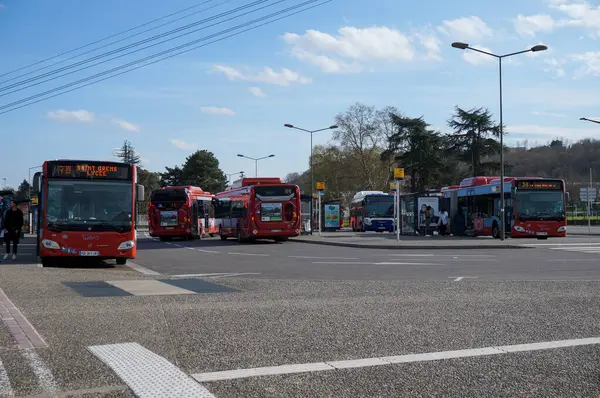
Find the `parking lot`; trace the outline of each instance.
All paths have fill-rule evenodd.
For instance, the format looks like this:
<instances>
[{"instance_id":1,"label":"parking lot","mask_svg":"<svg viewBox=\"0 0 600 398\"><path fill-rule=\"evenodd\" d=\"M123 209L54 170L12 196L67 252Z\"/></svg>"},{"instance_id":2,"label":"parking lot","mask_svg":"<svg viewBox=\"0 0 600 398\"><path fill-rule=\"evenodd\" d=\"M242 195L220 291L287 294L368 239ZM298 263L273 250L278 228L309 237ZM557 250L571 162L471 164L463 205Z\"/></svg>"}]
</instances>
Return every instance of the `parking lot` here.
<instances>
[{"instance_id":1,"label":"parking lot","mask_svg":"<svg viewBox=\"0 0 600 398\"><path fill-rule=\"evenodd\" d=\"M345 396L599 396L600 386L598 382L600 334L598 300L600 242L585 237L523 242L531 247L499 250L397 250L345 248L293 242L244 244L217 239L161 242L140 234L137 260L125 266L83 264L75 268L41 268L36 263L31 239L26 239L19 261L0 263L0 396L70 396L149 397L155 391L171 392L160 396L274 397Z\"/></svg>"}]
</instances>

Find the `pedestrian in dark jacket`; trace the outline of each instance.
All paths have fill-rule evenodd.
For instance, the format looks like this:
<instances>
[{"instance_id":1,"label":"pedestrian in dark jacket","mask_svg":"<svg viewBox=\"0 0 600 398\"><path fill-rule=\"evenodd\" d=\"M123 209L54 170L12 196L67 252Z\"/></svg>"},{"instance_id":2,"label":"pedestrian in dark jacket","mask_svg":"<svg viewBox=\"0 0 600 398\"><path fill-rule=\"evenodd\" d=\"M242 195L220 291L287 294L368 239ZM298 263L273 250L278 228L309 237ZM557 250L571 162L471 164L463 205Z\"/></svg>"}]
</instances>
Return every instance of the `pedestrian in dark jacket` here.
<instances>
[{"instance_id":1,"label":"pedestrian in dark jacket","mask_svg":"<svg viewBox=\"0 0 600 398\"><path fill-rule=\"evenodd\" d=\"M11 201L10 209L5 213L4 228L4 237L6 245L6 253L4 256L4 260L6 260L10 253L10 245L12 241L13 246L12 259L15 260L16 258L18 245L21 234L21 230L23 226L24 216L22 211L18 209L15 200Z\"/></svg>"}]
</instances>

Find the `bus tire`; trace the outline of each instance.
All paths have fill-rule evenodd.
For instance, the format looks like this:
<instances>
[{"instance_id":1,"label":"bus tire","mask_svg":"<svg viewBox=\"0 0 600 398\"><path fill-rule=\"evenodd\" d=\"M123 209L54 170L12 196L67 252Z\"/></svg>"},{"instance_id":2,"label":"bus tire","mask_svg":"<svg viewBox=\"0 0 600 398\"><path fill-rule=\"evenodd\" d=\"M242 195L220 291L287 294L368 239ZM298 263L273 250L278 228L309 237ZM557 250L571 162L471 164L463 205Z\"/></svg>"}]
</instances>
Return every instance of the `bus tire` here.
<instances>
[{"instance_id":1,"label":"bus tire","mask_svg":"<svg viewBox=\"0 0 600 398\"><path fill-rule=\"evenodd\" d=\"M501 232L497 222L494 221L492 228L492 237L496 239L500 239Z\"/></svg>"},{"instance_id":2,"label":"bus tire","mask_svg":"<svg viewBox=\"0 0 600 398\"><path fill-rule=\"evenodd\" d=\"M41 261L42 267L50 267L54 265L55 263L51 257L41 257Z\"/></svg>"},{"instance_id":3,"label":"bus tire","mask_svg":"<svg viewBox=\"0 0 600 398\"><path fill-rule=\"evenodd\" d=\"M116 258L116 264L119 265L125 265L127 262L127 258Z\"/></svg>"},{"instance_id":4,"label":"bus tire","mask_svg":"<svg viewBox=\"0 0 600 398\"><path fill-rule=\"evenodd\" d=\"M219 231L219 235L221 240L223 241L227 240L227 236L224 235L223 232L222 228L220 226Z\"/></svg>"}]
</instances>

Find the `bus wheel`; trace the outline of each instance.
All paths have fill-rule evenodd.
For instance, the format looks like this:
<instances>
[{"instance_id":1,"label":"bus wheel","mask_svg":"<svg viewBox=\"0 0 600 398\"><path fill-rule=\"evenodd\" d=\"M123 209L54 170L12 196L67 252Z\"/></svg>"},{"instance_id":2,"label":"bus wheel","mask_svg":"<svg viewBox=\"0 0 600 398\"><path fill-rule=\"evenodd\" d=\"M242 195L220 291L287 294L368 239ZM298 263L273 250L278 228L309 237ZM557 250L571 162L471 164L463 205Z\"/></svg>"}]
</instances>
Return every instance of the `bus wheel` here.
<instances>
[{"instance_id":1,"label":"bus wheel","mask_svg":"<svg viewBox=\"0 0 600 398\"><path fill-rule=\"evenodd\" d=\"M224 236L223 233L222 228L219 228L219 235L221 240L223 241L227 240L227 236Z\"/></svg>"},{"instance_id":2,"label":"bus wheel","mask_svg":"<svg viewBox=\"0 0 600 398\"><path fill-rule=\"evenodd\" d=\"M119 265L125 265L127 261L127 259L125 258L116 258L116 264Z\"/></svg>"},{"instance_id":3,"label":"bus wheel","mask_svg":"<svg viewBox=\"0 0 600 398\"><path fill-rule=\"evenodd\" d=\"M500 236L501 232L499 227L497 223L495 221L493 224L492 230L492 234L493 238L498 239L500 239Z\"/></svg>"},{"instance_id":4,"label":"bus wheel","mask_svg":"<svg viewBox=\"0 0 600 398\"><path fill-rule=\"evenodd\" d=\"M50 267L54 265L55 263L52 258L48 257L42 257L41 259L41 263L43 267Z\"/></svg>"}]
</instances>

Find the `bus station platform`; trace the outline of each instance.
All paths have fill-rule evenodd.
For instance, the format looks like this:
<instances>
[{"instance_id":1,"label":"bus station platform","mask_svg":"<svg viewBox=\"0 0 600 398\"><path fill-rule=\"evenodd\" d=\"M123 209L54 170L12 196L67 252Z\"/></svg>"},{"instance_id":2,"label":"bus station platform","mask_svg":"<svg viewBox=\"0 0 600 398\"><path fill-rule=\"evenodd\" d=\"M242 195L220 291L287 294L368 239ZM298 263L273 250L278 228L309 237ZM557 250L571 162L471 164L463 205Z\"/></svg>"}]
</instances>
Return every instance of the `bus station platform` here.
<instances>
[{"instance_id":1,"label":"bus station platform","mask_svg":"<svg viewBox=\"0 0 600 398\"><path fill-rule=\"evenodd\" d=\"M535 239L512 239L508 238L503 241L489 237L475 237L431 236L418 236L400 235L400 241L396 241L396 235L391 233L337 231L339 232L323 232L320 236L317 231L310 235L302 236L291 239L291 241L311 244L372 249L404 249L427 250L478 249L524 249L524 244L539 242Z\"/></svg>"}]
</instances>

